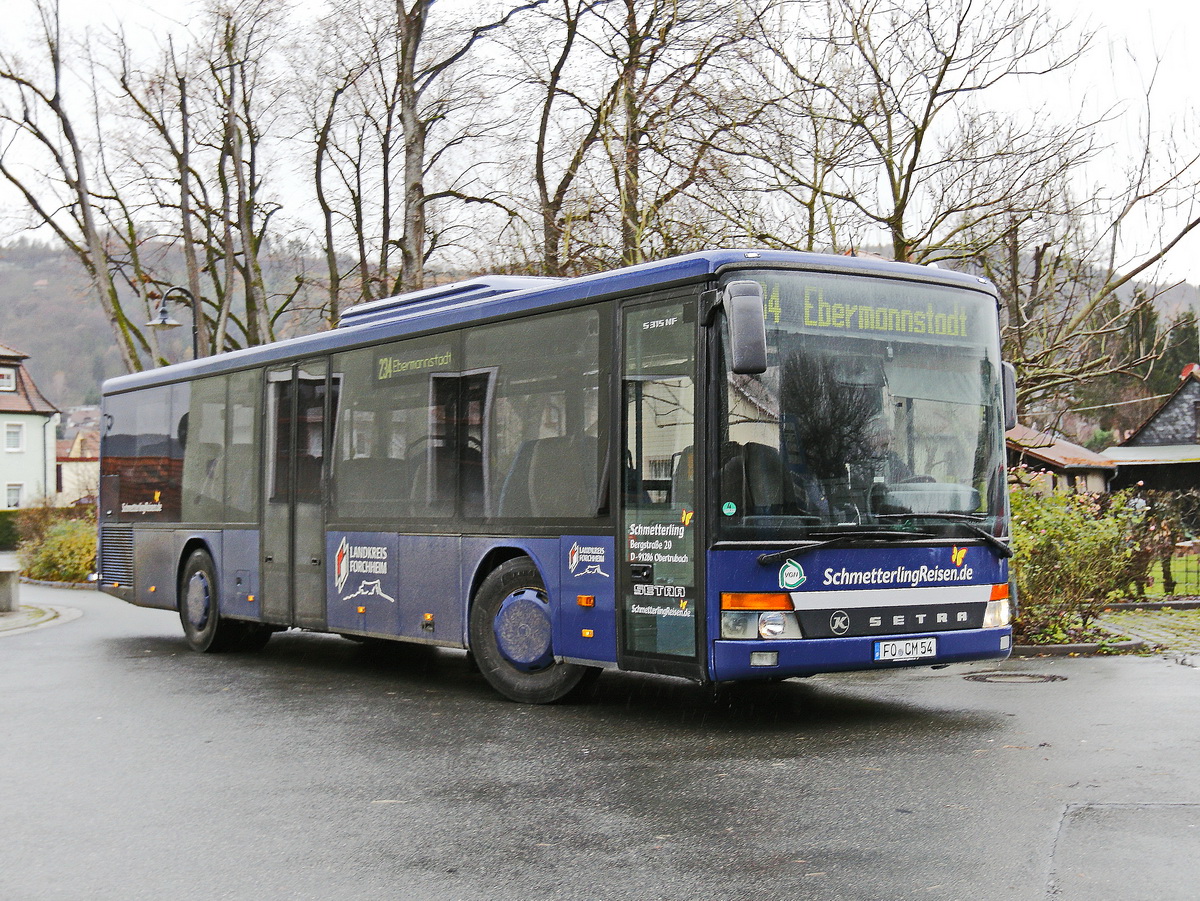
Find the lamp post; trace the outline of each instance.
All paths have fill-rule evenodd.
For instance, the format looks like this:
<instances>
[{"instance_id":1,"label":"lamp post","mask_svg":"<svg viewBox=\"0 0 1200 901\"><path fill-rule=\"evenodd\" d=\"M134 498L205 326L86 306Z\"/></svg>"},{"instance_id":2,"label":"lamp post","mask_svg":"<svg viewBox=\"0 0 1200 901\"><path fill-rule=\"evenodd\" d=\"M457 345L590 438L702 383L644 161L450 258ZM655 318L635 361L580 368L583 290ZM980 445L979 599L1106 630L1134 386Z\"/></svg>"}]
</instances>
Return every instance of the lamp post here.
<instances>
[{"instance_id":1,"label":"lamp post","mask_svg":"<svg viewBox=\"0 0 1200 901\"><path fill-rule=\"evenodd\" d=\"M182 294L191 305L193 314L192 333L192 347L194 360L199 358L199 324L201 312L199 300L186 288L179 286L171 286L164 291L160 299L160 304L151 321L147 323L147 327L164 330L180 327L182 324L170 316L167 304L169 299L173 293Z\"/></svg>"}]
</instances>

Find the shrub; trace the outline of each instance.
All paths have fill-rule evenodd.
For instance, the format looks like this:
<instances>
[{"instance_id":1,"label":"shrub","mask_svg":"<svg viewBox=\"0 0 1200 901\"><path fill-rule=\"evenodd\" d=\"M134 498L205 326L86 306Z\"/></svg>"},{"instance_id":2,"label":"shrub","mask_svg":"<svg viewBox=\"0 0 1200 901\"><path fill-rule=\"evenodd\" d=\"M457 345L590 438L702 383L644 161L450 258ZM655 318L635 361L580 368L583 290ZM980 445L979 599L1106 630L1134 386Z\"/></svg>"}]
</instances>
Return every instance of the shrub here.
<instances>
[{"instance_id":1,"label":"shrub","mask_svg":"<svg viewBox=\"0 0 1200 901\"><path fill-rule=\"evenodd\" d=\"M1030 643L1067 642L1087 630L1106 602L1129 595L1131 588L1144 584L1150 559L1140 545L1150 526L1146 503L1129 492L1101 495L1053 493L1042 495L1025 487L1012 490L1014 572L1021 609L1013 627L1022 639Z\"/></svg>"},{"instance_id":2,"label":"shrub","mask_svg":"<svg viewBox=\"0 0 1200 901\"><path fill-rule=\"evenodd\" d=\"M0 551L10 551L17 548L19 541L19 533L17 525L17 510L0 510Z\"/></svg>"},{"instance_id":3,"label":"shrub","mask_svg":"<svg viewBox=\"0 0 1200 901\"><path fill-rule=\"evenodd\" d=\"M96 567L96 535L95 526L87 520L69 520L50 524L39 541L22 543L19 550L23 573L30 578L49 581L84 582Z\"/></svg>"},{"instance_id":4,"label":"shrub","mask_svg":"<svg viewBox=\"0 0 1200 901\"><path fill-rule=\"evenodd\" d=\"M96 520L96 509L94 505L61 507L55 506L47 499L35 505L16 511L16 526L20 544L40 543L53 524L69 520L85 520L94 524Z\"/></svg>"}]
</instances>

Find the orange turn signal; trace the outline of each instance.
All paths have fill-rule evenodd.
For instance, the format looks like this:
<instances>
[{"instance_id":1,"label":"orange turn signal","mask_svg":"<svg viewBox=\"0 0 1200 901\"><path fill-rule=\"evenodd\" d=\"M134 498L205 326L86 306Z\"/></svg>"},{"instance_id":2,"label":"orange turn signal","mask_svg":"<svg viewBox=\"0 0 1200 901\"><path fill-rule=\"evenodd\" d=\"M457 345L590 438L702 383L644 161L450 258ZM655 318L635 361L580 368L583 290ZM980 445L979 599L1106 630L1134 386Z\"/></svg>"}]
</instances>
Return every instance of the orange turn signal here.
<instances>
[{"instance_id":1,"label":"orange turn signal","mask_svg":"<svg viewBox=\"0 0 1200 901\"><path fill-rule=\"evenodd\" d=\"M595 607L595 596L591 595L577 595L577 605L583 607Z\"/></svg>"},{"instance_id":2,"label":"orange turn signal","mask_svg":"<svg viewBox=\"0 0 1200 901\"><path fill-rule=\"evenodd\" d=\"M1004 600L1010 598L1010 591L1008 583L992 585L990 599L991 601Z\"/></svg>"},{"instance_id":3,"label":"orange turn signal","mask_svg":"<svg viewBox=\"0 0 1200 901\"><path fill-rule=\"evenodd\" d=\"M794 607L791 597L786 593L737 593L723 592L721 596L721 610L767 610L792 611Z\"/></svg>"}]
</instances>

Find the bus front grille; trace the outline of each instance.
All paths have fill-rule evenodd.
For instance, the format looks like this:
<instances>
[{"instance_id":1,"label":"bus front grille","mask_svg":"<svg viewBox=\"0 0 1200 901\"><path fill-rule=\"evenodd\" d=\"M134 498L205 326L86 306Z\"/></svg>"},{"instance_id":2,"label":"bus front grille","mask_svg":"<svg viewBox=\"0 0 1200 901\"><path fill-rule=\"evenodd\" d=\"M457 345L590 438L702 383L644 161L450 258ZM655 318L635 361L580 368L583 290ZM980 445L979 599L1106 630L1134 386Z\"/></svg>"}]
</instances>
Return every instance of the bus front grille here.
<instances>
[{"instance_id":1,"label":"bus front grille","mask_svg":"<svg viewBox=\"0 0 1200 901\"><path fill-rule=\"evenodd\" d=\"M101 527L100 558L99 563L100 579L102 583L115 583L128 586L133 582L133 545L132 530L128 528L112 527Z\"/></svg>"}]
</instances>

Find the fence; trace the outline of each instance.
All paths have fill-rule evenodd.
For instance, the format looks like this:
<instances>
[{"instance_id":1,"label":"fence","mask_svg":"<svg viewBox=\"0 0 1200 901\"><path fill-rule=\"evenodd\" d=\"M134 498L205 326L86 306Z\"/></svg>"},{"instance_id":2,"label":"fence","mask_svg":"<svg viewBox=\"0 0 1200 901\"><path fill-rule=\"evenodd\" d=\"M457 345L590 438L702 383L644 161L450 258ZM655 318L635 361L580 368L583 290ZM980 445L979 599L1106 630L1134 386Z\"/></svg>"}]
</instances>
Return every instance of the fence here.
<instances>
[{"instance_id":1,"label":"fence","mask_svg":"<svg viewBox=\"0 0 1200 901\"><path fill-rule=\"evenodd\" d=\"M1150 580L1144 591L1147 598L1164 597L1200 597L1200 554L1194 553L1176 554L1170 561L1170 575L1174 583L1174 591L1167 593L1167 581L1164 575L1162 562L1157 560L1152 563L1149 570Z\"/></svg>"}]
</instances>

